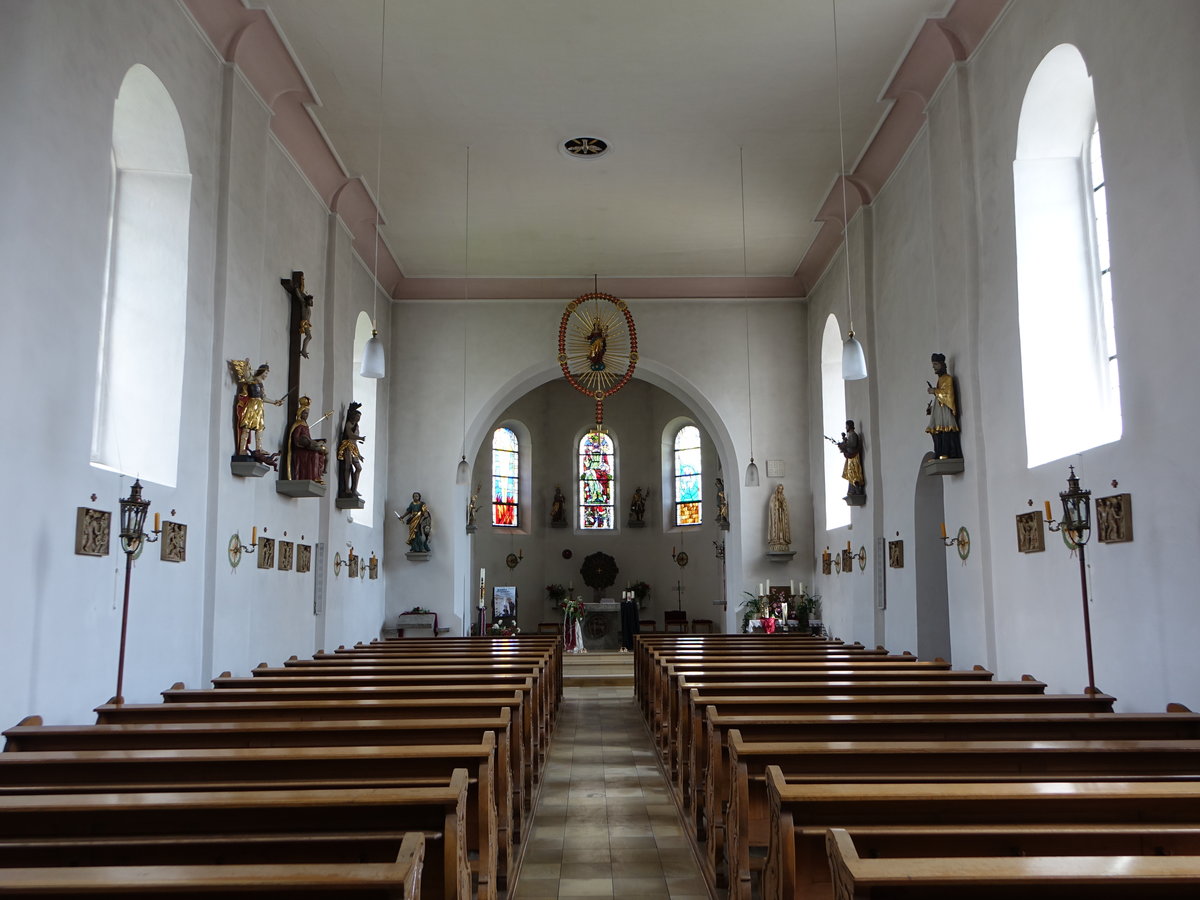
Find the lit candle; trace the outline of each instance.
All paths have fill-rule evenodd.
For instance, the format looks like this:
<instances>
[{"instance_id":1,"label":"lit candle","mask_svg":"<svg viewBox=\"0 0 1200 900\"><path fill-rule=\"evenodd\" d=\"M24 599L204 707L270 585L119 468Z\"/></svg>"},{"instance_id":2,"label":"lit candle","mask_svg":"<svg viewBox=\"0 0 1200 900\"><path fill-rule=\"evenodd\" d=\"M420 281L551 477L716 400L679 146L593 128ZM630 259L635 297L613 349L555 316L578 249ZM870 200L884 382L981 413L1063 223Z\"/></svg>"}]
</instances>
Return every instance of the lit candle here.
<instances>
[{"instance_id":1,"label":"lit candle","mask_svg":"<svg viewBox=\"0 0 1200 900\"><path fill-rule=\"evenodd\" d=\"M1048 521L1053 521L1049 499L1044 501L1045 516Z\"/></svg>"},{"instance_id":2,"label":"lit candle","mask_svg":"<svg viewBox=\"0 0 1200 900\"><path fill-rule=\"evenodd\" d=\"M257 528L255 525L252 529L252 536L251 545L257 544Z\"/></svg>"},{"instance_id":3,"label":"lit candle","mask_svg":"<svg viewBox=\"0 0 1200 900\"><path fill-rule=\"evenodd\" d=\"M154 521L154 532L157 533L161 531L160 524L160 514L156 511Z\"/></svg>"},{"instance_id":4,"label":"lit candle","mask_svg":"<svg viewBox=\"0 0 1200 900\"><path fill-rule=\"evenodd\" d=\"M943 539L947 537L947 532L946 527L943 521L940 526L940 532Z\"/></svg>"}]
</instances>

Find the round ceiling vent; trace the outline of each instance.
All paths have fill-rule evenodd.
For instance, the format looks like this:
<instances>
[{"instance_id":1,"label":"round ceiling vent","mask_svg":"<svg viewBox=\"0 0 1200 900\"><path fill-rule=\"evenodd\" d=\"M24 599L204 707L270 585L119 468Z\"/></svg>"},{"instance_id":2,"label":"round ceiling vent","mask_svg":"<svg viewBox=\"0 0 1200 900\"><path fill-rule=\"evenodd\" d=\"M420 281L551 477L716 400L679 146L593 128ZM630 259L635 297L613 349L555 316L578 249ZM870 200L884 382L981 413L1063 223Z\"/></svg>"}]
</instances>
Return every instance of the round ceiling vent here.
<instances>
[{"instance_id":1,"label":"round ceiling vent","mask_svg":"<svg viewBox=\"0 0 1200 900\"><path fill-rule=\"evenodd\" d=\"M561 151L569 157L580 159L596 159L608 153L609 145L605 139L593 136L581 136L565 140L560 146Z\"/></svg>"}]
</instances>

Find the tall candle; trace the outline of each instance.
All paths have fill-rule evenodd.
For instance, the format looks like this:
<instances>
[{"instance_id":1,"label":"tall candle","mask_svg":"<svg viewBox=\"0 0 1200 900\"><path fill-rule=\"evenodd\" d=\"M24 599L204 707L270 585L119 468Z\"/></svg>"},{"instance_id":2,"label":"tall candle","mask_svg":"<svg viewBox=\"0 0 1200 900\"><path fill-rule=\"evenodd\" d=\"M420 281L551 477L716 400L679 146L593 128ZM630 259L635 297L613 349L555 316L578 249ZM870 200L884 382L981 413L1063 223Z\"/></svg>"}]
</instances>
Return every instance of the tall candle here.
<instances>
[{"instance_id":1,"label":"tall candle","mask_svg":"<svg viewBox=\"0 0 1200 900\"><path fill-rule=\"evenodd\" d=\"M947 537L947 533L946 526L943 521L940 526L940 532L943 539Z\"/></svg>"},{"instance_id":2,"label":"tall candle","mask_svg":"<svg viewBox=\"0 0 1200 900\"><path fill-rule=\"evenodd\" d=\"M766 593L769 594L770 592L770 582L768 578L766 581Z\"/></svg>"},{"instance_id":3,"label":"tall candle","mask_svg":"<svg viewBox=\"0 0 1200 900\"><path fill-rule=\"evenodd\" d=\"M257 528L255 525L252 529L252 536L251 545L255 545L257 542Z\"/></svg>"},{"instance_id":4,"label":"tall candle","mask_svg":"<svg viewBox=\"0 0 1200 900\"><path fill-rule=\"evenodd\" d=\"M794 580L790 579L789 582L789 595L794 595L795 591L795 584Z\"/></svg>"},{"instance_id":5,"label":"tall candle","mask_svg":"<svg viewBox=\"0 0 1200 900\"><path fill-rule=\"evenodd\" d=\"M846 550L848 551L852 550L851 543L848 539L846 547Z\"/></svg>"},{"instance_id":6,"label":"tall candle","mask_svg":"<svg viewBox=\"0 0 1200 900\"><path fill-rule=\"evenodd\" d=\"M1045 516L1048 522L1053 520L1051 510L1051 506L1049 500L1044 501Z\"/></svg>"},{"instance_id":7,"label":"tall candle","mask_svg":"<svg viewBox=\"0 0 1200 900\"><path fill-rule=\"evenodd\" d=\"M157 533L161 531L160 524L160 515L157 511L154 518L154 532Z\"/></svg>"},{"instance_id":8,"label":"tall candle","mask_svg":"<svg viewBox=\"0 0 1200 900\"><path fill-rule=\"evenodd\" d=\"M763 587L763 583L759 583L758 586L758 592L757 592L760 597L764 595Z\"/></svg>"}]
</instances>

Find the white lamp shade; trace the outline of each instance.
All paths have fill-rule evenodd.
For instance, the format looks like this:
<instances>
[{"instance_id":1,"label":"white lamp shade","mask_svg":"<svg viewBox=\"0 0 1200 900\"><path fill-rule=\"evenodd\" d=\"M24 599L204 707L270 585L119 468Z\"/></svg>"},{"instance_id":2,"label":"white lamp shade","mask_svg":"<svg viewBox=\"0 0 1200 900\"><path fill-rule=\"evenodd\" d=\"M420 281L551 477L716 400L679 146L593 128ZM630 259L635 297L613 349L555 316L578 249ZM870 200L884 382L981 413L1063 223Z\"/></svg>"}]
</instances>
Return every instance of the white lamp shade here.
<instances>
[{"instance_id":1,"label":"white lamp shade","mask_svg":"<svg viewBox=\"0 0 1200 900\"><path fill-rule=\"evenodd\" d=\"M746 469L745 482L745 487L756 487L760 485L760 480L758 468L752 457Z\"/></svg>"},{"instance_id":2,"label":"white lamp shade","mask_svg":"<svg viewBox=\"0 0 1200 900\"><path fill-rule=\"evenodd\" d=\"M360 372L362 377L379 379L385 377L385 359L383 343L376 332L372 336L364 346Z\"/></svg>"},{"instance_id":3,"label":"white lamp shade","mask_svg":"<svg viewBox=\"0 0 1200 900\"><path fill-rule=\"evenodd\" d=\"M851 331L843 346L842 363L842 375L844 380L860 380L868 376L864 350L858 340Z\"/></svg>"},{"instance_id":4,"label":"white lamp shade","mask_svg":"<svg viewBox=\"0 0 1200 900\"><path fill-rule=\"evenodd\" d=\"M464 455L460 460L457 466L456 477L456 484L464 484L468 483L469 475L469 466Z\"/></svg>"}]
</instances>

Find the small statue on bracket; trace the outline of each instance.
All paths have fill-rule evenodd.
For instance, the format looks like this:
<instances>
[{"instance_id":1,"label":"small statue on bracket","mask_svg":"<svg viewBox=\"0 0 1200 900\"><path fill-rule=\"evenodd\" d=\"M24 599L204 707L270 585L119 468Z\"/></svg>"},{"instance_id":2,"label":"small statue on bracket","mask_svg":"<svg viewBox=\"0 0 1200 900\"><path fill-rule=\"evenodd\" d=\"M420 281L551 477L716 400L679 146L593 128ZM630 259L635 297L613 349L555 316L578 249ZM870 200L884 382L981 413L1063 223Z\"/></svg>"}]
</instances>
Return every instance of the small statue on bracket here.
<instances>
[{"instance_id":1,"label":"small statue on bracket","mask_svg":"<svg viewBox=\"0 0 1200 900\"><path fill-rule=\"evenodd\" d=\"M633 527L644 527L645 523L644 520L646 501L646 497L648 490L645 494L639 486L635 490L631 500L630 511L628 522L628 526Z\"/></svg>"},{"instance_id":2,"label":"small statue on bracket","mask_svg":"<svg viewBox=\"0 0 1200 900\"><path fill-rule=\"evenodd\" d=\"M252 371L249 358L242 360L229 360L228 365L238 388L234 407L235 459L250 460L268 465L277 470L278 453L268 453L262 450L261 444L262 432L265 427L264 402L280 407L286 396L274 401L265 397L264 382L271 369L266 362ZM251 435L254 439L254 451L250 450Z\"/></svg>"},{"instance_id":3,"label":"small statue on bracket","mask_svg":"<svg viewBox=\"0 0 1200 900\"><path fill-rule=\"evenodd\" d=\"M551 527L566 527L566 521L565 498L559 486L556 486L551 508Z\"/></svg>"},{"instance_id":4,"label":"small statue on bracket","mask_svg":"<svg viewBox=\"0 0 1200 900\"><path fill-rule=\"evenodd\" d=\"M430 538L432 522L432 517L428 506L424 503L420 492L414 492L410 503L403 514L395 512L396 517L407 524L408 530L407 541L410 553L426 554L430 552Z\"/></svg>"},{"instance_id":5,"label":"small statue on bracket","mask_svg":"<svg viewBox=\"0 0 1200 900\"><path fill-rule=\"evenodd\" d=\"M944 354L934 352L931 356L931 366L937 377L936 386L927 382L927 393L932 396L927 405L926 413L928 418L926 432L932 436L935 457L939 459L962 459L962 453L957 400L953 376L948 373Z\"/></svg>"},{"instance_id":6,"label":"small statue on bracket","mask_svg":"<svg viewBox=\"0 0 1200 900\"><path fill-rule=\"evenodd\" d=\"M358 402L350 402L336 453L338 464L338 498L361 500L358 489L362 468L362 454L358 445L365 441L365 436L360 433L359 428L362 404Z\"/></svg>"},{"instance_id":7,"label":"small statue on bracket","mask_svg":"<svg viewBox=\"0 0 1200 900\"><path fill-rule=\"evenodd\" d=\"M729 508L723 478L718 476L716 480L717 511L716 518L716 523L721 530L729 530L730 525L729 520Z\"/></svg>"},{"instance_id":8,"label":"small statue on bracket","mask_svg":"<svg viewBox=\"0 0 1200 900\"><path fill-rule=\"evenodd\" d=\"M299 397L296 419L290 428L286 446L285 477L290 480L310 480L322 484L327 460L327 448L325 440L312 438L309 425L307 421L311 403L310 398L306 396Z\"/></svg>"},{"instance_id":9,"label":"small statue on bracket","mask_svg":"<svg viewBox=\"0 0 1200 900\"><path fill-rule=\"evenodd\" d=\"M855 421L846 420L846 430L841 434L842 440L838 441L827 437L838 449L846 459L841 477L849 483L845 500L848 505L860 506L865 504L865 477L862 462L862 438L855 428Z\"/></svg>"}]
</instances>

